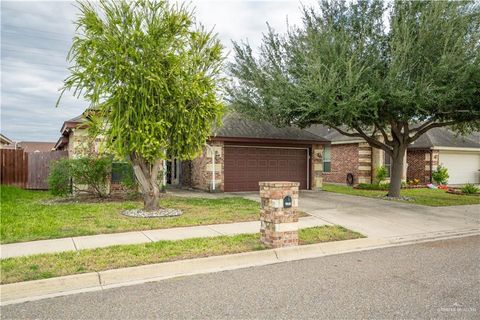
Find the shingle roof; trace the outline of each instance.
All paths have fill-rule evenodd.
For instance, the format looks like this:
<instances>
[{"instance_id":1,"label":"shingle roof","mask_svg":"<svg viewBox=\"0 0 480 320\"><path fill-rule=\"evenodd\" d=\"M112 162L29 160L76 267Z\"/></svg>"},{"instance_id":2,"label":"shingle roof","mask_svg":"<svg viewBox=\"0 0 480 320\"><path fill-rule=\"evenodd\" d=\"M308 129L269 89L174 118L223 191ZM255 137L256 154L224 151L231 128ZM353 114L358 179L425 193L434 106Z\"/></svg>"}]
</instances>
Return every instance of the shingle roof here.
<instances>
[{"instance_id":1,"label":"shingle roof","mask_svg":"<svg viewBox=\"0 0 480 320\"><path fill-rule=\"evenodd\" d=\"M458 136L453 132L447 128L435 128L428 131L408 147L411 148L421 148L444 147L469 148L480 148L480 132L476 132L466 136ZM331 129L326 126L320 125L313 125L305 130L323 137L328 140L332 141L333 143L338 142L343 142L345 143L358 141L363 139L356 137L349 137L341 134L334 129Z\"/></svg>"},{"instance_id":2,"label":"shingle roof","mask_svg":"<svg viewBox=\"0 0 480 320\"><path fill-rule=\"evenodd\" d=\"M332 142L355 142L361 140L362 140L362 138L356 137L350 137L342 134L337 131L336 130L323 125L313 125L305 129L307 131L311 133L322 137Z\"/></svg>"},{"instance_id":3,"label":"shingle roof","mask_svg":"<svg viewBox=\"0 0 480 320\"><path fill-rule=\"evenodd\" d=\"M294 127L283 127L279 128L267 122L250 120L240 115L233 113L231 113L223 118L223 126L214 131L214 137L227 137L242 138L265 139L273 139L284 140L301 141L324 142L329 142L322 137L307 131Z\"/></svg>"},{"instance_id":4,"label":"shingle roof","mask_svg":"<svg viewBox=\"0 0 480 320\"><path fill-rule=\"evenodd\" d=\"M414 143L410 145L410 148L420 148L443 147L470 148L480 148L480 133L475 133L465 136L458 136L452 131L446 128L435 128L428 131L414 142Z\"/></svg>"},{"instance_id":5,"label":"shingle roof","mask_svg":"<svg viewBox=\"0 0 480 320\"><path fill-rule=\"evenodd\" d=\"M20 141L22 142L18 142L17 146L20 146L24 151L28 153L31 152L47 152L52 151L55 145L55 142L48 142L28 141Z\"/></svg>"},{"instance_id":6,"label":"shingle roof","mask_svg":"<svg viewBox=\"0 0 480 320\"><path fill-rule=\"evenodd\" d=\"M75 117L65 121L66 122L76 122L80 123L84 121L84 117L83 113Z\"/></svg>"}]
</instances>

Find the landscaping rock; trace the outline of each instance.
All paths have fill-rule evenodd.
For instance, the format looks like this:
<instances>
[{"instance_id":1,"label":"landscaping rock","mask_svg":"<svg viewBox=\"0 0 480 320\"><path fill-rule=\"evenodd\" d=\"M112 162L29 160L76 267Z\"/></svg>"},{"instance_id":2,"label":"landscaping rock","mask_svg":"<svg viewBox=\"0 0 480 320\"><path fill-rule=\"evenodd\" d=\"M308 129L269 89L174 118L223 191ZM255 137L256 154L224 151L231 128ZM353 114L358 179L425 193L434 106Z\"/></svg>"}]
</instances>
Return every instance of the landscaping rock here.
<instances>
[{"instance_id":1,"label":"landscaping rock","mask_svg":"<svg viewBox=\"0 0 480 320\"><path fill-rule=\"evenodd\" d=\"M392 200L409 201L414 201L415 199L416 198L404 196L397 197L381 196L380 197L381 199L388 200Z\"/></svg>"},{"instance_id":2,"label":"landscaping rock","mask_svg":"<svg viewBox=\"0 0 480 320\"><path fill-rule=\"evenodd\" d=\"M180 216L182 213L182 211L178 209L168 208L163 208L153 211L145 211L142 209L136 209L126 210L121 213L124 215L130 217L150 218L163 217L169 217Z\"/></svg>"}]
</instances>

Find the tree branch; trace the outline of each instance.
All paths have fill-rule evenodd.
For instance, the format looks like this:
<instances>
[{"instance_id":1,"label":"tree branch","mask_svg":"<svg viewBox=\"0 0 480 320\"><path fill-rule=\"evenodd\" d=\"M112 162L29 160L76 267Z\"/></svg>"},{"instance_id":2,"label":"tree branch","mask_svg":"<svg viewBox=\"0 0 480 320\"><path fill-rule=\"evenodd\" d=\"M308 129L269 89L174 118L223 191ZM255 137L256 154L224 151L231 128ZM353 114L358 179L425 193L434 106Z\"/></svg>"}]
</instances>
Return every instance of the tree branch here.
<instances>
[{"instance_id":1,"label":"tree branch","mask_svg":"<svg viewBox=\"0 0 480 320\"><path fill-rule=\"evenodd\" d=\"M392 134L392 138L394 138L400 143L402 143L403 139L402 140L402 135L400 131L395 122L396 121L390 121L390 126Z\"/></svg>"},{"instance_id":2,"label":"tree branch","mask_svg":"<svg viewBox=\"0 0 480 320\"><path fill-rule=\"evenodd\" d=\"M363 136L361 134L357 133L350 133L343 130L337 127L331 127L336 130L343 135L351 137L356 137L363 138Z\"/></svg>"},{"instance_id":3,"label":"tree branch","mask_svg":"<svg viewBox=\"0 0 480 320\"><path fill-rule=\"evenodd\" d=\"M356 129L362 136L366 141L368 143L372 146L384 150L387 154L392 155L392 149L386 144L379 141L373 137L368 135L359 127L355 127L355 131Z\"/></svg>"},{"instance_id":4,"label":"tree branch","mask_svg":"<svg viewBox=\"0 0 480 320\"><path fill-rule=\"evenodd\" d=\"M372 146L376 147L383 150L389 154L391 156L392 152L391 148L387 145L366 134L365 132L358 127L353 128L358 131L355 133L350 133L343 130L337 127L331 127L333 128L343 135L349 136L352 137L358 137L363 139Z\"/></svg>"},{"instance_id":5,"label":"tree branch","mask_svg":"<svg viewBox=\"0 0 480 320\"><path fill-rule=\"evenodd\" d=\"M392 141L389 140L388 135L384 129L376 122L375 121L375 126L381 133L384 139L384 143L390 146L391 146Z\"/></svg>"},{"instance_id":6,"label":"tree branch","mask_svg":"<svg viewBox=\"0 0 480 320\"><path fill-rule=\"evenodd\" d=\"M416 128L413 128L409 131L412 132L416 132L420 130L424 130L422 129L424 128L430 124L433 123L434 119L431 119L427 121L423 123L423 124Z\"/></svg>"},{"instance_id":7,"label":"tree branch","mask_svg":"<svg viewBox=\"0 0 480 320\"><path fill-rule=\"evenodd\" d=\"M418 131L411 137L409 135L407 143L409 144L413 142L419 138L422 135L431 129L439 127L442 127L452 125L458 122L454 121L447 121L449 122L431 123L429 125L425 126L420 130L416 130Z\"/></svg>"},{"instance_id":8,"label":"tree branch","mask_svg":"<svg viewBox=\"0 0 480 320\"><path fill-rule=\"evenodd\" d=\"M404 144L405 142L408 146L408 142L410 131L409 125L407 121L404 121L403 124L403 136Z\"/></svg>"}]
</instances>

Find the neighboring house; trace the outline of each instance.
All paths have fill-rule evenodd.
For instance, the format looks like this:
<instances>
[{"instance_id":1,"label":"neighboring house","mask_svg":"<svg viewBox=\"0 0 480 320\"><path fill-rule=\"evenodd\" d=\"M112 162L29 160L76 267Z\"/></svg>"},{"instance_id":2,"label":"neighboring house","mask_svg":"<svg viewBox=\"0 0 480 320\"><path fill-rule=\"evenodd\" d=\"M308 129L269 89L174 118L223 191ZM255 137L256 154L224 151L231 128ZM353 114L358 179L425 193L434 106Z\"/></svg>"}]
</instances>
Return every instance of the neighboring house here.
<instances>
[{"instance_id":1,"label":"neighboring house","mask_svg":"<svg viewBox=\"0 0 480 320\"><path fill-rule=\"evenodd\" d=\"M25 141L15 142L8 138L2 134L0 134L0 144L1 148L6 149L23 149L26 153L39 152L48 152L54 150L55 144L54 142L49 142L29 141Z\"/></svg>"},{"instance_id":2,"label":"neighboring house","mask_svg":"<svg viewBox=\"0 0 480 320\"><path fill-rule=\"evenodd\" d=\"M446 128L436 128L429 131L408 147L404 175L404 179L410 180L419 179L422 184L431 182L431 174L439 164L447 168L450 176L448 184L480 183L480 134L476 133L465 137L455 135L452 131ZM347 174L351 173L354 178L354 183L371 183L374 177L375 169L380 166L385 166L389 171L390 167L390 160L382 150L370 147L363 139L345 136L332 129L320 125L309 127L308 131L323 137L331 142L331 146L326 147L324 155L324 167L323 178L324 182L345 183Z\"/></svg>"},{"instance_id":3,"label":"neighboring house","mask_svg":"<svg viewBox=\"0 0 480 320\"><path fill-rule=\"evenodd\" d=\"M4 135L0 133L0 148L4 148L5 146L9 146L13 144L13 140L10 139Z\"/></svg>"},{"instance_id":4,"label":"neighboring house","mask_svg":"<svg viewBox=\"0 0 480 320\"><path fill-rule=\"evenodd\" d=\"M55 142L49 142L29 141L19 141L21 142L17 142L17 148L23 149L26 153L47 152L54 150Z\"/></svg>"},{"instance_id":5,"label":"neighboring house","mask_svg":"<svg viewBox=\"0 0 480 320\"><path fill-rule=\"evenodd\" d=\"M247 120L236 115L232 114L224 118L223 125L207 142L203 152L199 157L191 161L177 161L173 159L167 162L167 183L210 191L253 191L258 190L258 182L266 180L291 180L300 182L300 189L320 189L322 185L322 176L323 164L322 160L323 146L330 142L316 135L297 128L277 128L267 123ZM61 131L62 135L54 147L58 150L68 150L69 157L74 157L84 153L88 136L84 117L80 116L64 122ZM98 137L93 148L97 151L101 141ZM85 149L91 150L92 146Z\"/></svg>"},{"instance_id":6,"label":"neighboring house","mask_svg":"<svg viewBox=\"0 0 480 320\"><path fill-rule=\"evenodd\" d=\"M436 165L440 164L448 169L449 177L448 184L480 183L480 133L475 133L464 137L460 136L445 128L436 128L429 131L408 147L407 160L409 164L407 174L408 177L425 177L425 182L429 181L426 177L430 178L430 172L436 169ZM422 158L426 162L422 164ZM429 159L434 159L430 162L429 163Z\"/></svg>"}]
</instances>

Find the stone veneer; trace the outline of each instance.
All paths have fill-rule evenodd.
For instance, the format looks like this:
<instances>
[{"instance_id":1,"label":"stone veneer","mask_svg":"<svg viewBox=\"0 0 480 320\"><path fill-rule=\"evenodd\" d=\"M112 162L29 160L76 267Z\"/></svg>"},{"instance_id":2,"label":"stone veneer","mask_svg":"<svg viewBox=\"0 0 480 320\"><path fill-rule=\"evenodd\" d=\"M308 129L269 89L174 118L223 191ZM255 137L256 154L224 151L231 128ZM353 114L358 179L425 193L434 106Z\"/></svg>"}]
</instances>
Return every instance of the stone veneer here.
<instances>
[{"instance_id":1,"label":"stone veneer","mask_svg":"<svg viewBox=\"0 0 480 320\"><path fill-rule=\"evenodd\" d=\"M273 181L271 182L260 182L261 209L260 214L261 227L260 231L262 243L273 248L298 245L298 206L299 182L283 182ZM284 197L291 196L291 207L284 209Z\"/></svg>"},{"instance_id":2,"label":"stone veneer","mask_svg":"<svg viewBox=\"0 0 480 320\"><path fill-rule=\"evenodd\" d=\"M358 177L357 179L358 183L372 183L372 149L368 143L363 142L358 144Z\"/></svg>"},{"instance_id":3,"label":"stone veneer","mask_svg":"<svg viewBox=\"0 0 480 320\"><path fill-rule=\"evenodd\" d=\"M311 167L312 169L310 175L310 184L312 190L321 190L323 185L323 145L313 145L311 155Z\"/></svg>"},{"instance_id":4,"label":"stone veneer","mask_svg":"<svg viewBox=\"0 0 480 320\"><path fill-rule=\"evenodd\" d=\"M224 146L223 142L210 142L203 150L202 154L198 157L191 161L191 187L211 192L222 192L224 189ZM213 188L213 176L215 176L215 188ZM215 154L215 165L213 165L213 154Z\"/></svg>"}]
</instances>

